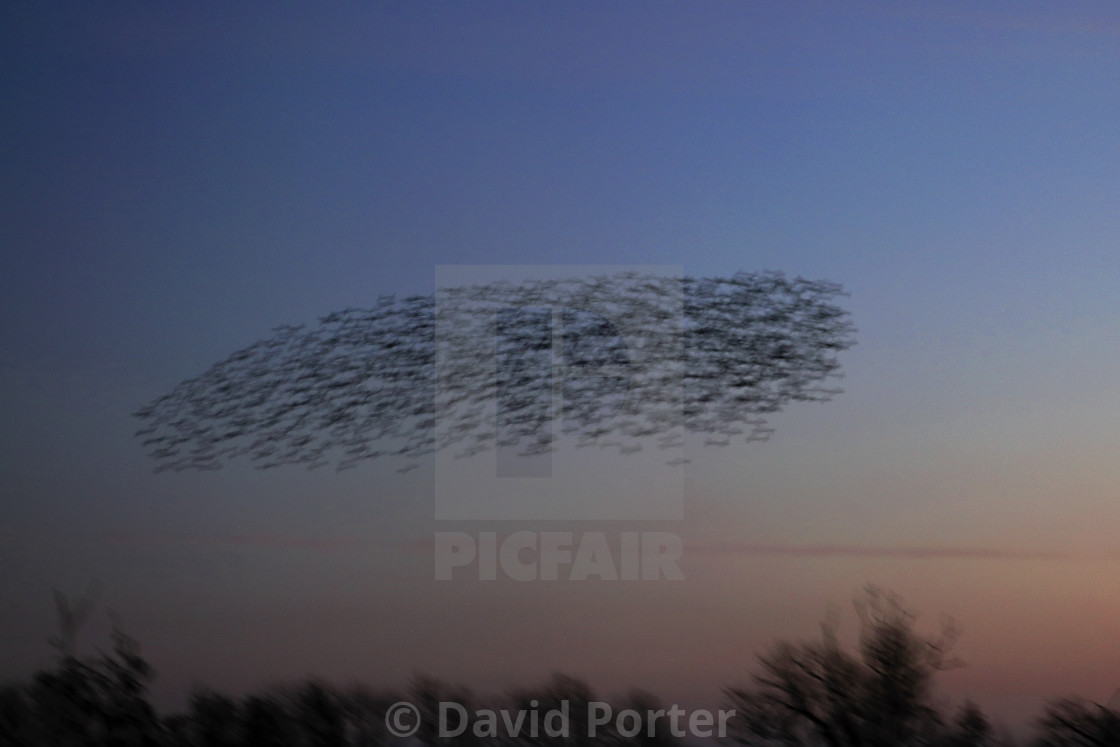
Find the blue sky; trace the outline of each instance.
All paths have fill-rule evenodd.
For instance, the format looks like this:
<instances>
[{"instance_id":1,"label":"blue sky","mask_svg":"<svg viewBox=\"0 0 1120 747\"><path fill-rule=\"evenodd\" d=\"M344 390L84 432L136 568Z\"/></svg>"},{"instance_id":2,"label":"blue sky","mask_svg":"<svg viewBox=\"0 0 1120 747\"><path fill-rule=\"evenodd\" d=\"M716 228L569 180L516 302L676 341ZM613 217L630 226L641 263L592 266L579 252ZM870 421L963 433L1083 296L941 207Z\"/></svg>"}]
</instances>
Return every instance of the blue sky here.
<instances>
[{"instance_id":1,"label":"blue sky","mask_svg":"<svg viewBox=\"0 0 1120 747\"><path fill-rule=\"evenodd\" d=\"M961 621L967 669L948 675L947 686L1012 721L1069 691L1104 700L1120 682L1117 485L1120 237L1120 13L1102 3L636 4L484 4L252 5L19 5L3 10L0 87L7 104L0 205L1 524L2 674L18 677L46 661L53 586L75 594L93 576L160 669L159 695L173 703L195 679L234 690L311 673L398 683L416 669L496 687L567 668L606 689L639 683L669 699L709 700L750 669L753 653L781 634L811 634L829 602L844 605L869 580L894 588L932 623L942 611ZM691 276L771 269L844 283L860 344L843 355L846 393L828 404L795 406L775 418L772 441L697 452L686 473L686 581L674 586L432 587L429 558L414 548L433 532L430 472L372 463L353 473L258 472L238 464L214 474L154 474L133 435L133 410L284 323L299 323L388 294L431 293L436 265L682 265Z\"/></svg>"}]
</instances>

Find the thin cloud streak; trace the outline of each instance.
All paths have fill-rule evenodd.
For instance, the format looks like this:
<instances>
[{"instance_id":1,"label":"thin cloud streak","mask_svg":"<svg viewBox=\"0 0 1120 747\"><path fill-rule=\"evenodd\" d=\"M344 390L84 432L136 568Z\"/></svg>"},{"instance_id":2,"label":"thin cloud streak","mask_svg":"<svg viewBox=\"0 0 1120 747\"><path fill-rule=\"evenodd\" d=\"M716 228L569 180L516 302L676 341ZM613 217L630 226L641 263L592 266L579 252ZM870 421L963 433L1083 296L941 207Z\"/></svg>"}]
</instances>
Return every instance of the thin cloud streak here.
<instances>
[{"instance_id":1,"label":"thin cloud streak","mask_svg":"<svg viewBox=\"0 0 1120 747\"><path fill-rule=\"evenodd\" d=\"M763 544L730 542L704 545L685 545L685 555L690 556L777 556L805 558L832 558L836 557L871 558L997 560L1073 560L1072 556L1066 553L959 547L884 547L830 544Z\"/></svg>"},{"instance_id":2,"label":"thin cloud streak","mask_svg":"<svg viewBox=\"0 0 1120 747\"><path fill-rule=\"evenodd\" d=\"M171 544L205 546L249 547L274 548L292 548L314 550L335 550L368 545L370 541L355 537L327 536L319 537L264 533L245 533L239 534L200 535L158 534L123 534L111 535L106 538L111 544L134 545L164 545Z\"/></svg>"}]
</instances>

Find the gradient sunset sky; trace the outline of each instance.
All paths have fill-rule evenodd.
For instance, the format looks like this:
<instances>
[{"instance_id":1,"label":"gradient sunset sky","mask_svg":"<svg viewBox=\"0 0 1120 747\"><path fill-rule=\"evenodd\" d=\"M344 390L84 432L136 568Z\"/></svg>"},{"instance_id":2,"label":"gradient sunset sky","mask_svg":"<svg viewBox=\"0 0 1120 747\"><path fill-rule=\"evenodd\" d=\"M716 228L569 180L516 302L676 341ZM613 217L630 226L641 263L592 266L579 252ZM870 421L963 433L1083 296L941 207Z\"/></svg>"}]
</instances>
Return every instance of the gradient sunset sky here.
<instances>
[{"instance_id":1,"label":"gradient sunset sky","mask_svg":"<svg viewBox=\"0 0 1120 747\"><path fill-rule=\"evenodd\" d=\"M195 681L233 692L316 674L333 681L402 686L417 671L493 692L565 671L610 694L638 685L673 703L718 705L722 688L746 680L757 654L777 638L811 637L831 604L850 638L858 623L849 603L869 581L898 592L931 632L945 613L961 624L957 653L968 665L940 678L946 703L969 697L1010 725L1037 714L1046 699L1075 693L1104 702L1120 684L1120 7L1098 2L632 3L134 3L8 3L0 12L0 93L5 101L0 210L0 678L21 678L50 663L54 587L76 597L93 578L159 672L154 695L165 708L179 707ZM684 581L673 583L437 583L432 580L431 534L467 526L434 520L432 465L401 474L388 459L342 473L233 464L214 473L154 473L129 413L283 324L299 324L391 294L431 294L437 265L680 265L693 277L770 269L844 284L859 344L843 354L845 392L830 403L796 405L771 418L772 440L690 452L682 523L565 524L562 529L675 530L685 539ZM105 643L103 615L85 630L85 650ZM519 528L474 522L469 530Z\"/></svg>"}]
</instances>

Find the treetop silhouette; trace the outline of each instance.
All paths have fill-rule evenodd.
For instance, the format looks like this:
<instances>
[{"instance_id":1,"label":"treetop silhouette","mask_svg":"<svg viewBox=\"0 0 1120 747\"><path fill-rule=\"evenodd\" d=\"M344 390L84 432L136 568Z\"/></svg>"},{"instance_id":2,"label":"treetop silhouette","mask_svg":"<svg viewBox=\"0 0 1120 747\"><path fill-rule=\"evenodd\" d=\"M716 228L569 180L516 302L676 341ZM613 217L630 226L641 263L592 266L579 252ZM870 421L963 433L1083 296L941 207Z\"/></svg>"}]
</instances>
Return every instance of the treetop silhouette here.
<instances>
[{"instance_id":1,"label":"treetop silhouette","mask_svg":"<svg viewBox=\"0 0 1120 747\"><path fill-rule=\"evenodd\" d=\"M759 657L760 670L754 677L753 686L729 688L727 694L736 711L734 740L747 745L828 745L832 747L885 747L957 744L981 745L981 741L962 741L969 733L986 740L988 733L972 713L963 714L956 729L948 729L930 691L936 673L960 665L949 654L958 632L952 622L944 619L940 636L926 637L914 631L915 616L903 608L899 597L868 586L865 597L856 604L862 623L858 655L846 651L838 641L835 618L822 625L822 640L808 643L778 642L770 652Z\"/></svg>"}]
</instances>

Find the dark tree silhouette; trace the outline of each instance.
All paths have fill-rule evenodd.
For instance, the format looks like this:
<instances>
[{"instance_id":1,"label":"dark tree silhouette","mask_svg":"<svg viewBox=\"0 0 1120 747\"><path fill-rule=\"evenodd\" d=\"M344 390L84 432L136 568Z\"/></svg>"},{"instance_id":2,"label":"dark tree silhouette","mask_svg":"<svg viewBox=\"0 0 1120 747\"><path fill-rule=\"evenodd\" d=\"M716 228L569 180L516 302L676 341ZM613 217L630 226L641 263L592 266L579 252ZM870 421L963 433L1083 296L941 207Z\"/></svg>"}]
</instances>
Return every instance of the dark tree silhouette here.
<instances>
[{"instance_id":1,"label":"dark tree silhouette","mask_svg":"<svg viewBox=\"0 0 1120 747\"><path fill-rule=\"evenodd\" d=\"M538 687L521 690L514 694L513 705L515 709L528 710L533 702L537 702L537 710L541 713L561 709L566 701L569 715L567 736L550 736L544 733L533 739L523 736L513 742L517 745L543 745L547 747L575 747L606 743L606 739L591 740L588 735L588 713L589 703L598 700L591 687L583 680L561 673L554 673L546 683Z\"/></svg>"},{"instance_id":2,"label":"dark tree silhouette","mask_svg":"<svg viewBox=\"0 0 1120 747\"><path fill-rule=\"evenodd\" d=\"M69 745L129 747L147 747L159 744L160 731L158 719L147 698L147 685L155 673L141 654L137 642L123 631L119 619L110 611L112 622L112 652L79 658L76 649L77 634L92 612L97 587L91 587L91 592L73 604L60 592L54 592L60 633L49 640L59 654L54 668L37 673L29 687L5 691L3 720L11 722L12 733L21 735L14 743L28 745L47 744L65 747ZM24 709L22 714L14 712L19 706Z\"/></svg>"},{"instance_id":3,"label":"dark tree silhouette","mask_svg":"<svg viewBox=\"0 0 1120 747\"><path fill-rule=\"evenodd\" d=\"M265 694L249 695L244 699L242 709L244 742L261 747L284 747L289 744L296 727L293 719L283 703L278 698Z\"/></svg>"},{"instance_id":4,"label":"dark tree silhouette","mask_svg":"<svg viewBox=\"0 0 1120 747\"><path fill-rule=\"evenodd\" d=\"M300 724L307 744L311 747L343 747L347 744L346 733L346 710L341 698L330 687L318 682L313 681L304 684L298 691L296 702L300 718Z\"/></svg>"},{"instance_id":5,"label":"dark tree silhouette","mask_svg":"<svg viewBox=\"0 0 1120 747\"><path fill-rule=\"evenodd\" d=\"M153 671L114 616L113 652L80 658L75 651L78 622L89 614L81 601L74 605L58 594L61 634L50 639L59 653L58 664L23 683L0 684L0 747L165 747L312 747L379 747L404 744L455 745L462 747L562 747L610 744L620 747L673 747L691 742L672 732L681 726L655 697L638 689L611 703L611 716L589 736L589 703L601 701L585 682L563 674L500 698L479 698L466 687L418 676L406 692L374 691L359 685L341 689L314 679L234 697L198 686L185 713L158 718L148 700L146 685ZM751 686L727 689L734 714L730 739L748 745L821 747L993 747L1015 743L1008 735L998 739L980 708L967 700L949 720L935 706L930 687L937 672L956 664L948 655L957 634L951 622L944 622L940 636L927 637L914 632L915 619L895 596L870 588L857 606L863 627L856 651L845 650L838 642L835 615L826 619L821 640L807 643L780 642L759 659L761 667ZM1120 745L1120 716L1114 708L1076 698L1051 703L1040 720L1037 747ZM419 731L412 738L393 736L385 715L402 700L420 709ZM569 712L568 735L550 735L548 712L555 709ZM458 704L445 727L456 733L440 733L441 704ZM505 723L517 711L537 713L516 727Z\"/></svg>"},{"instance_id":6,"label":"dark tree silhouette","mask_svg":"<svg viewBox=\"0 0 1120 747\"><path fill-rule=\"evenodd\" d=\"M854 344L848 313L834 303L843 293L839 285L767 272L720 279L670 278L631 274L521 284L498 283L438 290L434 297L382 298L375 307L331 313L312 328L280 326L273 336L239 351L134 413L144 423L137 433L160 469L212 469L231 457L246 456L262 467L299 463L315 466L335 459L340 468L389 454L411 458L452 447L467 455L499 446L516 446L522 454L549 451L557 435L548 427L553 392L560 392L563 432L576 435L582 445L620 446L618 439L657 439L660 446L677 445L684 431L704 434L720 445L749 428L748 438L766 438L765 417L792 401L826 400L838 391L824 384L839 375L838 353ZM497 404L500 428L486 412Z\"/></svg>"},{"instance_id":7,"label":"dark tree silhouette","mask_svg":"<svg viewBox=\"0 0 1120 747\"><path fill-rule=\"evenodd\" d=\"M614 742L625 747L675 747L681 744L680 739L672 734L669 720L663 717L656 718L651 722L648 714L666 710L660 700L651 694L640 690L632 690L616 710L629 709L641 715L640 730L636 735L627 737L616 735Z\"/></svg>"},{"instance_id":8,"label":"dark tree silhouette","mask_svg":"<svg viewBox=\"0 0 1120 747\"><path fill-rule=\"evenodd\" d=\"M1048 704L1038 723L1040 732L1035 747L1115 747L1120 744L1120 712L1112 708L1079 698L1067 698Z\"/></svg>"},{"instance_id":9,"label":"dark tree silhouette","mask_svg":"<svg viewBox=\"0 0 1120 747\"><path fill-rule=\"evenodd\" d=\"M385 721L387 711L392 704L401 700L403 696L389 692L376 692L364 686L356 685L349 688L345 694L344 700L349 722L353 725L354 742L355 747L380 747L389 743L390 738Z\"/></svg>"},{"instance_id":10,"label":"dark tree silhouette","mask_svg":"<svg viewBox=\"0 0 1120 747\"><path fill-rule=\"evenodd\" d=\"M193 726L192 743L210 745L217 747L235 747L241 744L243 739L241 706L236 699L205 687L199 687L191 694L189 706L189 719Z\"/></svg>"},{"instance_id":11,"label":"dark tree silhouette","mask_svg":"<svg viewBox=\"0 0 1120 747\"><path fill-rule=\"evenodd\" d=\"M407 700L416 706L419 712L420 724L416 736L425 745L432 747L439 745L456 745L464 747L481 743L479 739L474 736L470 716L477 707L476 700L470 690L464 687L452 685L436 678L421 675L415 677ZM442 718L441 704L456 703L467 712L467 724L462 724ZM456 736L444 736L445 733L458 732L465 726Z\"/></svg>"},{"instance_id":12,"label":"dark tree silhouette","mask_svg":"<svg viewBox=\"0 0 1120 747\"><path fill-rule=\"evenodd\" d=\"M947 657L957 632L950 622L945 622L940 637L928 639L913 631L914 616L903 609L898 598L870 587L864 600L856 605L863 623L858 656L842 649L837 641L835 620L825 621L822 641L810 643L779 642L770 653L759 657L761 671L754 676L754 687L728 689L728 695L737 713L733 721L736 741L750 745L827 745L831 747L886 747L942 744L947 735L940 714L931 702L930 686L935 673L956 664Z\"/></svg>"},{"instance_id":13,"label":"dark tree silhouette","mask_svg":"<svg viewBox=\"0 0 1120 747\"><path fill-rule=\"evenodd\" d=\"M992 727L980 708L974 702L966 701L961 707L954 721L953 730L946 741L946 747L988 747L995 744Z\"/></svg>"},{"instance_id":14,"label":"dark tree silhouette","mask_svg":"<svg viewBox=\"0 0 1120 747\"><path fill-rule=\"evenodd\" d=\"M0 747L18 747L35 744L40 732L34 708L26 686L16 683L8 683L0 686Z\"/></svg>"}]
</instances>

